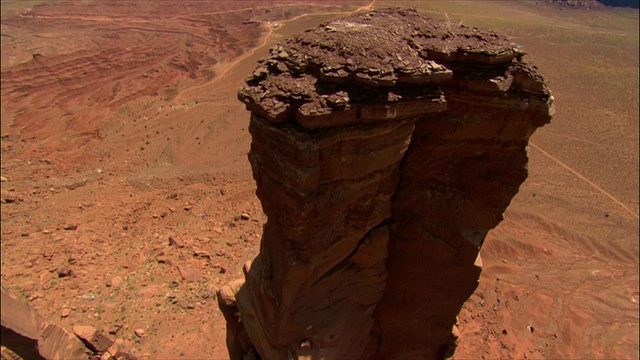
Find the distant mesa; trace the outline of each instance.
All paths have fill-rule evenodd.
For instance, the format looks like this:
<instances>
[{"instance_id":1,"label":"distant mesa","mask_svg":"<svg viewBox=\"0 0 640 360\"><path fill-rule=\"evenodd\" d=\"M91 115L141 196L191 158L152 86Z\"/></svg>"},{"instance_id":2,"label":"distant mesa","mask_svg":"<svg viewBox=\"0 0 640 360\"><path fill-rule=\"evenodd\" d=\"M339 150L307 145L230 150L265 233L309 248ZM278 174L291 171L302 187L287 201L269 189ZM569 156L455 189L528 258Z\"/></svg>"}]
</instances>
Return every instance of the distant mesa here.
<instances>
[{"instance_id":1,"label":"distant mesa","mask_svg":"<svg viewBox=\"0 0 640 360\"><path fill-rule=\"evenodd\" d=\"M640 8L640 0L598 0L598 1L606 6L617 7L619 7Z\"/></svg>"},{"instance_id":2,"label":"distant mesa","mask_svg":"<svg viewBox=\"0 0 640 360\"><path fill-rule=\"evenodd\" d=\"M640 0L545 0L545 2L557 7L561 9L565 8L578 9L594 9L606 7L617 7L640 8Z\"/></svg>"}]
</instances>

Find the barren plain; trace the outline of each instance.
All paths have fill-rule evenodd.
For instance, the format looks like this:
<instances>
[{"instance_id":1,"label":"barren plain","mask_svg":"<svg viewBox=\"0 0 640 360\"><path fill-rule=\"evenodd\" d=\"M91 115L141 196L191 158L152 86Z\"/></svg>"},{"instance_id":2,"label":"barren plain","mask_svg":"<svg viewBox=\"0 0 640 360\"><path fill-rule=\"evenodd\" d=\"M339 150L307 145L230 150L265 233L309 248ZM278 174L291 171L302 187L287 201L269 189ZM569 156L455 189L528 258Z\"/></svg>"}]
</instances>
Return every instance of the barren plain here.
<instances>
[{"instance_id":1,"label":"barren plain","mask_svg":"<svg viewBox=\"0 0 640 360\"><path fill-rule=\"evenodd\" d=\"M64 1L2 1L1 124L2 178L1 285L26 300L46 318L69 328L77 324L90 324L118 339L123 348L144 359L225 359L224 322L215 302L217 287L242 276L242 264L256 255L264 220L246 155L249 149L248 113L236 98L237 90L269 48L286 37L366 7L407 6L453 24L494 29L518 43L549 80L557 111L552 123L537 131L530 144L529 177L505 214L505 220L489 234L482 250L484 268L479 287L460 314L460 345L454 358L638 358L638 74L638 9L604 7L564 8L534 1L328 1L306 2L276 1ZM144 329L144 337L136 336L135 329Z\"/></svg>"}]
</instances>

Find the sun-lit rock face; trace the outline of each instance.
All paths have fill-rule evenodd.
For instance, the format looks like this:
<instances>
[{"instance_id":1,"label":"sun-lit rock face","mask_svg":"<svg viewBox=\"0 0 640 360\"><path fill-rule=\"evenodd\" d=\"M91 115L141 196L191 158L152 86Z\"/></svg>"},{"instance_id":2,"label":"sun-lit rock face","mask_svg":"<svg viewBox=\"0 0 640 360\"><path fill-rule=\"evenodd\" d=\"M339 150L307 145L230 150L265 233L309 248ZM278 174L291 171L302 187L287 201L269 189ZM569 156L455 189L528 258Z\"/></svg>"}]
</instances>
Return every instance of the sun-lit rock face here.
<instances>
[{"instance_id":1,"label":"sun-lit rock face","mask_svg":"<svg viewBox=\"0 0 640 360\"><path fill-rule=\"evenodd\" d=\"M30 305L9 292L4 287L0 287L0 302L1 314L0 321L1 325L0 356L1 360L28 359L38 360L53 359L92 359L99 358L104 359L137 360L135 356L122 350L116 342L93 327L88 325L75 325L72 332L60 325L46 320L33 309Z\"/></svg>"},{"instance_id":2,"label":"sun-lit rock face","mask_svg":"<svg viewBox=\"0 0 640 360\"><path fill-rule=\"evenodd\" d=\"M527 141L535 129L551 121L553 99L535 67L525 62L517 46L499 35L429 19L411 10L385 9L352 16L311 29L273 48L240 90L239 98L251 112L250 127L252 145L249 156L263 209L267 217L259 256L245 267L245 279L219 291L219 301L228 323L228 345L232 359L256 353L264 359L365 359L442 358L452 354L456 343L456 317L462 305L476 288L481 268L478 253L488 231L496 226L527 174Z\"/></svg>"}]
</instances>

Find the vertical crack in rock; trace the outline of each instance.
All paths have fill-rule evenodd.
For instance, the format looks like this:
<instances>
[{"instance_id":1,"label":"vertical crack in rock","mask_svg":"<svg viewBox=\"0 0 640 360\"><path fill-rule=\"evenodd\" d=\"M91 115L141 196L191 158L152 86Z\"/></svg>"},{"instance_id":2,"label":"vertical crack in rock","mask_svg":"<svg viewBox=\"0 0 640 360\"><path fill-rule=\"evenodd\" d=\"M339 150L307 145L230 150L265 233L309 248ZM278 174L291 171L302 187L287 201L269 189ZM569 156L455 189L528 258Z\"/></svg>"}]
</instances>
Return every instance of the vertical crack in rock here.
<instances>
[{"instance_id":1,"label":"vertical crack in rock","mask_svg":"<svg viewBox=\"0 0 640 360\"><path fill-rule=\"evenodd\" d=\"M501 221L503 213L527 175L527 142L535 129L551 121L553 99L541 75L523 57L514 44L496 34L428 19L412 10L384 9L348 17L311 29L271 49L238 94L251 112L250 128L252 143L249 159L267 221L258 257L245 267L245 281L235 282L219 291L219 303L228 323L227 342L232 359L247 357L270 359L368 359L443 358L453 354L457 338L452 331L460 308L476 287L481 269L477 256L487 233Z\"/></svg>"}]
</instances>

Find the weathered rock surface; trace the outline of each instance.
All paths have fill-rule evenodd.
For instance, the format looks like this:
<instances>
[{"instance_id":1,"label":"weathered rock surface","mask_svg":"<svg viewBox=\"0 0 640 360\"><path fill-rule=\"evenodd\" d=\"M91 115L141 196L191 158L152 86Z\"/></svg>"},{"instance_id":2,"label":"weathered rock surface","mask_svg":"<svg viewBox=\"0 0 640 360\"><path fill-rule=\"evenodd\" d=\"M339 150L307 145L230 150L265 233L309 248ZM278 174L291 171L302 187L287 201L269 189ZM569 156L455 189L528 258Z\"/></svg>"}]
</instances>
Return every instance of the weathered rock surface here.
<instances>
[{"instance_id":1,"label":"weathered rock surface","mask_svg":"<svg viewBox=\"0 0 640 360\"><path fill-rule=\"evenodd\" d=\"M119 350L115 342L91 326L76 326L73 333L67 330L58 324L47 322L28 305L9 293L1 287L1 327L2 333L1 342L2 348L0 354L2 359L93 359L97 357L104 359L136 359L133 355Z\"/></svg>"},{"instance_id":2,"label":"weathered rock surface","mask_svg":"<svg viewBox=\"0 0 640 360\"><path fill-rule=\"evenodd\" d=\"M229 324L228 345L233 360L249 354L266 359L314 358L337 359L373 358L377 359L442 358L452 354L456 341L455 327L458 311L476 287L480 272L478 253L488 231L501 222L503 213L527 175L527 142L533 131L551 120L553 99L535 67L525 62L514 44L496 34L436 21L409 10L387 9L356 15L309 30L272 49L238 94L251 112L250 129L253 141L249 157L264 211L268 217L258 257L245 267L245 282L233 284L219 293L220 306Z\"/></svg>"}]
</instances>

